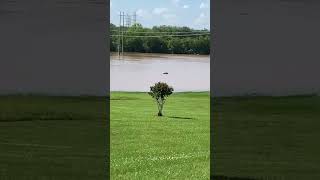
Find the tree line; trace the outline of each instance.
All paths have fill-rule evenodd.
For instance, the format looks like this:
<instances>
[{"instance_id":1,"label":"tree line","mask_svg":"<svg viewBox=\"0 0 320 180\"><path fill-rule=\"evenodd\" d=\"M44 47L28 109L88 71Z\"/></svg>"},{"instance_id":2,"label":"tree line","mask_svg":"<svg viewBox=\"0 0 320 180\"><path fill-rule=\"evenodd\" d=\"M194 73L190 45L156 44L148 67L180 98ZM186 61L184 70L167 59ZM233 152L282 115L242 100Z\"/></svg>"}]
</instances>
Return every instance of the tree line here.
<instances>
[{"instance_id":1,"label":"tree line","mask_svg":"<svg viewBox=\"0 0 320 180\"><path fill-rule=\"evenodd\" d=\"M124 32L124 42L123 47L125 52L155 53L183 54L199 54L206 55L210 54L210 33L207 29L201 30L195 30L188 27L165 26L165 25L160 26L156 26L149 28L144 27L140 24L135 24L130 27L122 27L122 31ZM112 53L118 51L119 38L122 39L119 35L119 27L111 23L110 26L111 37L110 42L110 49Z\"/></svg>"}]
</instances>

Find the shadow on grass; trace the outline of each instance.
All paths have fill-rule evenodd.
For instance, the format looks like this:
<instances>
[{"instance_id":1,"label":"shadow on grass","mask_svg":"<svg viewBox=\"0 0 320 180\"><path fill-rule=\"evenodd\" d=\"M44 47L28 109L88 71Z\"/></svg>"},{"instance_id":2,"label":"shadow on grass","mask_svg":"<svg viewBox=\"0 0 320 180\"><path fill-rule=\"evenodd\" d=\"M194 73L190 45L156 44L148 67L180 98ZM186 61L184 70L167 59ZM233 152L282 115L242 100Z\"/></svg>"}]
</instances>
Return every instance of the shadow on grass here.
<instances>
[{"instance_id":1,"label":"shadow on grass","mask_svg":"<svg viewBox=\"0 0 320 180\"><path fill-rule=\"evenodd\" d=\"M258 179L243 177L235 177L221 176L210 176L210 180L258 180Z\"/></svg>"},{"instance_id":2,"label":"shadow on grass","mask_svg":"<svg viewBox=\"0 0 320 180\"><path fill-rule=\"evenodd\" d=\"M111 101L116 100L139 100L139 98L131 97L118 97L116 98L110 98Z\"/></svg>"},{"instance_id":3,"label":"shadow on grass","mask_svg":"<svg viewBox=\"0 0 320 180\"><path fill-rule=\"evenodd\" d=\"M192 120L195 118L186 117L174 116L167 116L168 118L179 119Z\"/></svg>"}]
</instances>

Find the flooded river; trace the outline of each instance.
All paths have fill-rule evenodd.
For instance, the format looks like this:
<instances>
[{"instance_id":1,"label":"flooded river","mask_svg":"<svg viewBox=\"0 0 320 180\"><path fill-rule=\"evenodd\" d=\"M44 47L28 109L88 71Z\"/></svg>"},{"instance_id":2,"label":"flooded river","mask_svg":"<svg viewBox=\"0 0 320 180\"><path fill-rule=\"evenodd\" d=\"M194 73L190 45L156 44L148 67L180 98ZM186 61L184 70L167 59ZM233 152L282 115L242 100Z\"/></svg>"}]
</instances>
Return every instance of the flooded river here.
<instances>
[{"instance_id":1,"label":"flooded river","mask_svg":"<svg viewBox=\"0 0 320 180\"><path fill-rule=\"evenodd\" d=\"M165 82L174 88L175 92L192 91L210 91L210 57L201 55L173 55L133 53L126 53L120 60L117 54L111 54L110 71L110 91L135 91L144 92L150 90L150 86L159 81Z\"/></svg>"}]
</instances>

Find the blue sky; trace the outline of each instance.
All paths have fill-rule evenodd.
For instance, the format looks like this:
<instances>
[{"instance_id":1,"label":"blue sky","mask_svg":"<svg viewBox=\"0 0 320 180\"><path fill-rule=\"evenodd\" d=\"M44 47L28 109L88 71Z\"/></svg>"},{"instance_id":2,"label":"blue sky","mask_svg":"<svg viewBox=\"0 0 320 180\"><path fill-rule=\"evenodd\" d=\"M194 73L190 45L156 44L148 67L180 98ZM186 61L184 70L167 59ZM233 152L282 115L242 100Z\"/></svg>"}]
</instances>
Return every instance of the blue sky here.
<instances>
[{"instance_id":1,"label":"blue sky","mask_svg":"<svg viewBox=\"0 0 320 180\"><path fill-rule=\"evenodd\" d=\"M110 19L111 23L118 25L119 23L119 13L120 11L132 14L136 11L137 13L137 22L141 23L144 27L151 27L155 25L164 25L187 26L196 29L203 29L205 28L210 29L210 0L110 0Z\"/></svg>"}]
</instances>

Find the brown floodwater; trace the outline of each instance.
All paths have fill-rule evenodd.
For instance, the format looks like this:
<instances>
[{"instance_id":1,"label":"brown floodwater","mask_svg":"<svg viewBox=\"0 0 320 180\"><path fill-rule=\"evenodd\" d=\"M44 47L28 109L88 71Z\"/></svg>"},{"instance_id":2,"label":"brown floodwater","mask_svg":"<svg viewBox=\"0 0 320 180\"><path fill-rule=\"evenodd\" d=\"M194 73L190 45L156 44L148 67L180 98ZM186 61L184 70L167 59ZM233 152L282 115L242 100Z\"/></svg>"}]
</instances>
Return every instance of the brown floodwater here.
<instances>
[{"instance_id":1,"label":"brown floodwater","mask_svg":"<svg viewBox=\"0 0 320 180\"><path fill-rule=\"evenodd\" d=\"M159 81L167 83L174 88L175 92L194 91L210 91L210 55L179 55L163 54L141 53L125 53L124 56L119 58L116 53L111 53L110 72L110 91L130 91L145 92L150 90L150 86Z\"/></svg>"}]
</instances>

